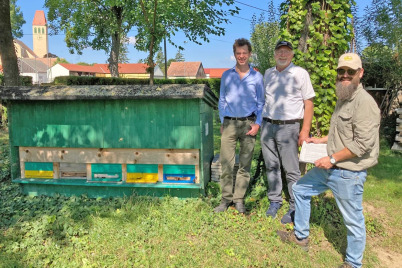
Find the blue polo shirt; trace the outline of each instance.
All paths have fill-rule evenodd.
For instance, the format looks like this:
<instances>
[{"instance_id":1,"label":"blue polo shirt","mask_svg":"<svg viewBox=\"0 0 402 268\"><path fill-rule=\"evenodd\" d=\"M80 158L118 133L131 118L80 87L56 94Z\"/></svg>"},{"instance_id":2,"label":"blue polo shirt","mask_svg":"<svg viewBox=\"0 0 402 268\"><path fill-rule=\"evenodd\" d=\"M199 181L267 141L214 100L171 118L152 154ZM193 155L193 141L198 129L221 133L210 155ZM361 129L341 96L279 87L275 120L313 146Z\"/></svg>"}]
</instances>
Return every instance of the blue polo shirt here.
<instances>
[{"instance_id":1,"label":"blue polo shirt","mask_svg":"<svg viewBox=\"0 0 402 268\"><path fill-rule=\"evenodd\" d=\"M225 116L234 117L246 117L251 115L254 113L257 117L255 123L261 126L262 118L262 112L265 101L265 96L263 84L263 77L261 74L250 67L249 72L240 80L240 76L236 71L235 67L224 72L221 79L219 105L218 105L221 124L223 121Z\"/></svg>"}]
</instances>

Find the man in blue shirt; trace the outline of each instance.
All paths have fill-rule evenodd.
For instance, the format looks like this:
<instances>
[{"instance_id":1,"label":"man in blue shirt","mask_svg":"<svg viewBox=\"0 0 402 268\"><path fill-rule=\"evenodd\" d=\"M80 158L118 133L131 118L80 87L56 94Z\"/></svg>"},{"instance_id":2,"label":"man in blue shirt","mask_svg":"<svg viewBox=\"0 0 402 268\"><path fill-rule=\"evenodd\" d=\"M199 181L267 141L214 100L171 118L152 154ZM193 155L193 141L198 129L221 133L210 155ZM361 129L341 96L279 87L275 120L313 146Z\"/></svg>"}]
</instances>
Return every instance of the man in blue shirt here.
<instances>
[{"instance_id":1,"label":"man in blue shirt","mask_svg":"<svg viewBox=\"0 0 402 268\"><path fill-rule=\"evenodd\" d=\"M250 170L256 138L262 119L262 110L265 102L264 97L263 79L261 74L250 67L249 62L251 55L252 48L250 42L246 39L242 38L236 40L233 46L233 50L236 61L236 66L224 72L221 79L219 106L219 114L221 122L221 141L220 160L222 172L220 179L222 194L222 199L220 205L214 209L214 212L221 212L226 211L229 206L234 203L236 210L240 213L245 213L246 209L244 205L244 197L250 181ZM234 185L233 178L233 171L235 160L235 154L237 142L240 144L239 157L239 167Z\"/></svg>"}]
</instances>

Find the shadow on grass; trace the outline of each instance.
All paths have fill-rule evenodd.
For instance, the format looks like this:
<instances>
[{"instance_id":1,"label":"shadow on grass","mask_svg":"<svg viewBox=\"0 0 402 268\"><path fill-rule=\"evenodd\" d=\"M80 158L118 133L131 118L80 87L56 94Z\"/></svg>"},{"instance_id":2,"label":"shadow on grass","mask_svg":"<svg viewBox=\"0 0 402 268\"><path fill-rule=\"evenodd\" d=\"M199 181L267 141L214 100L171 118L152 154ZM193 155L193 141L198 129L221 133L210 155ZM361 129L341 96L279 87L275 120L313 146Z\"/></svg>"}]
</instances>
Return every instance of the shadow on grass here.
<instances>
[{"instance_id":1,"label":"shadow on grass","mask_svg":"<svg viewBox=\"0 0 402 268\"><path fill-rule=\"evenodd\" d=\"M311 218L310 225L317 225L321 227L328 242L331 243L336 251L344 256L346 251L347 242L346 238L347 230L344 224L342 216L336 204L334 197L326 195L325 193L320 195L312 198L311 205Z\"/></svg>"}]
</instances>

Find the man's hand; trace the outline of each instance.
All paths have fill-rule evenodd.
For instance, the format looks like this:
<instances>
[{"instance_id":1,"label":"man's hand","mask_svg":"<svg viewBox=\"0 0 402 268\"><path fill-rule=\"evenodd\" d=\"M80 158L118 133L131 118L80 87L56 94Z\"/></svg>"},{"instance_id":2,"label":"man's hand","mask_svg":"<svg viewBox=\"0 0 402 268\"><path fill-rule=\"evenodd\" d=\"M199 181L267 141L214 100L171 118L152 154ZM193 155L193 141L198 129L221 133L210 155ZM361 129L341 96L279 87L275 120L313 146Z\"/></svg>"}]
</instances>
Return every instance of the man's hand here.
<instances>
[{"instance_id":1,"label":"man's hand","mask_svg":"<svg viewBox=\"0 0 402 268\"><path fill-rule=\"evenodd\" d=\"M321 158L315 161L314 163L316 167L324 169L329 169L333 167L333 164L330 163L330 157L328 156Z\"/></svg>"},{"instance_id":2,"label":"man's hand","mask_svg":"<svg viewBox=\"0 0 402 268\"><path fill-rule=\"evenodd\" d=\"M328 139L328 136L324 136L326 137L317 138L319 137L311 137L306 139L306 142L309 143L313 143L318 144L327 143Z\"/></svg>"},{"instance_id":3,"label":"man's hand","mask_svg":"<svg viewBox=\"0 0 402 268\"><path fill-rule=\"evenodd\" d=\"M254 123L249 126L251 126L251 130L246 133L246 135L250 135L253 136L257 135L258 131L260 127L258 124L254 124Z\"/></svg>"},{"instance_id":4,"label":"man's hand","mask_svg":"<svg viewBox=\"0 0 402 268\"><path fill-rule=\"evenodd\" d=\"M307 139L309 138L309 133L308 131L304 131L302 130L299 134L298 145L301 146L302 146L303 142L306 141L307 143Z\"/></svg>"},{"instance_id":5,"label":"man's hand","mask_svg":"<svg viewBox=\"0 0 402 268\"><path fill-rule=\"evenodd\" d=\"M222 136L223 128L223 124L221 124L220 128L220 132Z\"/></svg>"}]
</instances>

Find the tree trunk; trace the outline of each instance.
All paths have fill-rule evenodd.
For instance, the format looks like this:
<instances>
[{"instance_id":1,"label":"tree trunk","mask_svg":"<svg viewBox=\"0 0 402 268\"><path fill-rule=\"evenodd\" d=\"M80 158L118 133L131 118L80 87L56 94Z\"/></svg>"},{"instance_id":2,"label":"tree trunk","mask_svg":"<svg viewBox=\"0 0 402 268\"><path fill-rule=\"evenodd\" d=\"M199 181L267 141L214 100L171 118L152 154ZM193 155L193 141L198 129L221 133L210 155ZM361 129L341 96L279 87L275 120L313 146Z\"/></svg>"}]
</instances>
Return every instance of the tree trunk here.
<instances>
[{"instance_id":1,"label":"tree trunk","mask_svg":"<svg viewBox=\"0 0 402 268\"><path fill-rule=\"evenodd\" d=\"M109 69L112 77L119 77L119 72L118 68L121 39L120 41L121 36L120 32L122 21L122 7L113 6L112 9L113 13L115 16L116 21L117 25L117 29L111 37L112 39L112 45L109 58L108 60L109 64Z\"/></svg>"},{"instance_id":2,"label":"tree trunk","mask_svg":"<svg viewBox=\"0 0 402 268\"><path fill-rule=\"evenodd\" d=\"M0 25L0 54L2 62L4 78L4 82L5 86L18 86L19 80L19 72L17 59L14 46L11 28L10 15L10 4L9 0L0 0L0 18L1 16Z\"/></svg>"},{"instance_id":3,"label":"tree trunk","mask_svg":"<svg viewBox=\"0 0 402 268\"><path fill-rule=\"evenodd\" d=\"M304 25L299 42L298 48L301 52L306 53L307 53L308 49L307 48L307 42L309 38L309 32L310 32L309 28L312 24L313 26L312 13L312 8L311 3L310 1L307 5L307 13L304 21Z\"/></svg>"}]
</instances>

